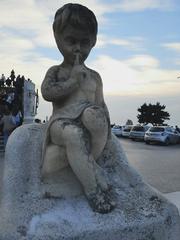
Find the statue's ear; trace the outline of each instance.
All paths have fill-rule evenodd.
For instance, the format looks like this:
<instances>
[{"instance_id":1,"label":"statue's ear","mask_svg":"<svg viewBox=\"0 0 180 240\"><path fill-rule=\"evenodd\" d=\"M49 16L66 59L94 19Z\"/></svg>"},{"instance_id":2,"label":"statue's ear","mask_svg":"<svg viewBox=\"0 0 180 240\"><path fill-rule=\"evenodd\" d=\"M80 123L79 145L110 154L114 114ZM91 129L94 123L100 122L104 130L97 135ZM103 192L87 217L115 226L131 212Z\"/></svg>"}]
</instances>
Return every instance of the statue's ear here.
<instances>
[{"instance_id":1,"label":"statue's ear","mask_svg":"<svg viewBox=\"0 0 180 240\"><path fill-rule=\"evenodd\" d=\"M96 43L97 39L96 35L95 37L92 38L92 47L94 47Z\"/></svg>"}]
</instances>

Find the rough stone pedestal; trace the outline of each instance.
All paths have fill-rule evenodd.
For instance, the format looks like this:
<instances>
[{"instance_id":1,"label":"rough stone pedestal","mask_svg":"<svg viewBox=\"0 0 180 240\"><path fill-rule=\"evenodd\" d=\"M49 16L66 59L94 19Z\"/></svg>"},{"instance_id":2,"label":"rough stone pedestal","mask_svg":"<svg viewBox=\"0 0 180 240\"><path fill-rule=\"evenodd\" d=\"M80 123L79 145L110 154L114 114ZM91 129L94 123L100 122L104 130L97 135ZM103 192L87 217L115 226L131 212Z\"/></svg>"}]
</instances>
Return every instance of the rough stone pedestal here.
<instances>
[{"instance_id":1,"label":"rough stone pedestal","mask_svg":"<svg viewBox=\"0 0 180 240\"><path fill-rule=\"evenodd\" d=\"M5 158L5 168L3 178L2 198L0 208L0 240L7 240L68 240L72 239L85 240L179 240L180 236L180 219L177 208L166 199L158 192L143 182L142 178L129 166L124 153L117 140L114 136L109 141L102 157L99 162L105 171L115 193L117 205L114 211L108 214L101 214L93 212L89 206L86 199L83 194L80 184L69 167L61 171L54 182L50 182L42 183L40 171L43 134L47 125L34 124L29 125L25 125L15 130L8 141ZM61 197L50 197L54 188L59 188L61 193Z\"/></svg>"}]
</instances>

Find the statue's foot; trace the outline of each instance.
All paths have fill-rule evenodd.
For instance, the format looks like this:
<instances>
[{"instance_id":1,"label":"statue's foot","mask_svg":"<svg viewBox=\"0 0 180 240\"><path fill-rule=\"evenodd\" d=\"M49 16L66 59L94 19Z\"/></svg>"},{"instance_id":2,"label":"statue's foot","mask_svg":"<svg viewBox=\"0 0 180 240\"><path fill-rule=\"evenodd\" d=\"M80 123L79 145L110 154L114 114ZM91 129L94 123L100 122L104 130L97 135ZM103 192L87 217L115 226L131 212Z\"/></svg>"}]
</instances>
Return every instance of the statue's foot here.
<instances>
[{"instance_id":1,"label":"statue's foot","mask_svg":"<svg viewBox=\"0 0 180 240\"><path fill-rule=\"evenodd\" d=\"M98 212L103 214L108 213L112 210L113 210L115 206L115 202L112 199L112 197L111 192L107 191L103 191L100 189L98 189L96 193L91 194L88 196L88 200L89 204L93 210L93 211Z\"/></svg>"}]
</instances>

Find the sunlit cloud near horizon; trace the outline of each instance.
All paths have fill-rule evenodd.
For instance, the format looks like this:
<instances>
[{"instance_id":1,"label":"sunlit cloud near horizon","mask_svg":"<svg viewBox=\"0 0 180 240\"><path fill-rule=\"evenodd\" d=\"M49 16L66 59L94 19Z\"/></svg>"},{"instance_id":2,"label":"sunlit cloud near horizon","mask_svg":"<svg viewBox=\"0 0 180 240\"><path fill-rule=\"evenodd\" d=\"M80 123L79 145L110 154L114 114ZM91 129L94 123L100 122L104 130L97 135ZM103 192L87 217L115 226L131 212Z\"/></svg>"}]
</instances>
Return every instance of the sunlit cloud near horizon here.
<instances>
[{"instance_id":1,"label":"sunlit cloud near horizon","mask_svg":"<svg viewBox=\"0 0 180 240\"><path fill-rule=\"evenodd\" d=\"M180 77L180 39L180 33L178 29L180 24L180 8L178 0L106 0L102 1L98 0L81 0L77 2L93 10L97 17L99 25L98 38L96 45L92 51L86 63L88 67L92 68L99 72L103 81L105 99L111 115L111 121L118 123L123 124L128 117L136 121L137 108L145 102L159 102L166 105L166 110L171 114L171 119L169 123L173 125L180 124ZM1 15L0 22L0 65L1 72L8 76L13 68L16 73L31 79L39 90L45 74L50 66L60 64L62 57L58 51L54 39L52 31L52 24L55 11L64 4L70 1L62 0L9 0L0 2ZM40 103L37 117L43 119L51 114L51 105L43 100L40 93Z\"/></svg>"}]
</instances>

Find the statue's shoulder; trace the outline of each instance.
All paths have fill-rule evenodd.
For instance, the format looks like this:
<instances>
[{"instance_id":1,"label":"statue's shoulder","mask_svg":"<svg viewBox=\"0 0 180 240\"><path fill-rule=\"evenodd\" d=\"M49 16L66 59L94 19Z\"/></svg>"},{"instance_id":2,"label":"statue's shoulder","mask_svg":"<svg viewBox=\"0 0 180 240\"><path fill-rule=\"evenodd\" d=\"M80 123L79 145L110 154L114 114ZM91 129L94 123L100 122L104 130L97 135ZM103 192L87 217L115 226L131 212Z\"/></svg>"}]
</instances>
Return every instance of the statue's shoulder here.
<instances>
[{"instance_id":1,"label":"statue's shoulder","mask_svg":"<svg viewBox=\"0 0 180 240\"><path fill-rule=\"evenodd\" d=\"M103 82L102 81L100 74L96 71L87 67L87 69L90 73L93 79L94 79L99 83Z\"/></svg>"},{"instance_id":2,"label":"statue's shoulder","mask_svg":"<svg viewBox=\"0 0 180 240\"><path fill-rule=\"evenodd\" d=\"M47 71L47 73L53 73L58 71L60 67L60 65L54 65L50 67Z\"/></svg>"}]
</instances>

